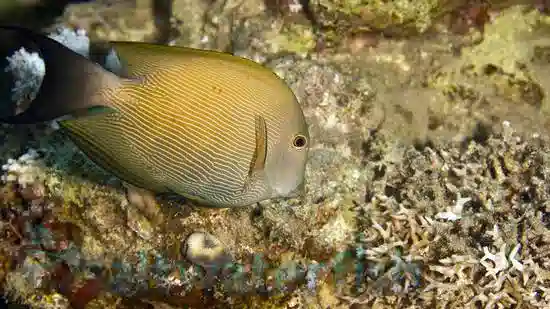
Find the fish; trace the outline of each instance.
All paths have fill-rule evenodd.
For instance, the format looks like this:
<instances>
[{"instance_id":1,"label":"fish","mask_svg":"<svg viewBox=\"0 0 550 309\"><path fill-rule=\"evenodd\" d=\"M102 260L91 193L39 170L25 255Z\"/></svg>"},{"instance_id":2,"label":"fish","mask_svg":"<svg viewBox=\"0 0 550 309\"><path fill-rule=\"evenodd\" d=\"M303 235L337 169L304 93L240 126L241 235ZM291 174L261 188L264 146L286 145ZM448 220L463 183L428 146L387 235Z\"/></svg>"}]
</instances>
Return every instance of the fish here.
<instances>
[{"instance_id":1,"label":"fish","mask_svg":"<svg viewBox=\"0 0 550 309\"><path fill-rule=\"evenodd\" d=\"M45 62L45 74L39 90L24 110L0 116L0 122L12 124L30 124L57 120L61 129L78 148L92 161L124 182L155 194L176 194L196 203L200 206L225 208L246 206L270 199L293 198L305 195L305 174L310 142L310 136L303 110L296 96L287 83L270 69L249 59L222 52L141 42L113 41L106 43L120 60L121 68L114 72L75 52L40 32L15 26L0 26L0 51L3 55L22 46L39 54Z\"/></svg>"}]
</instances>

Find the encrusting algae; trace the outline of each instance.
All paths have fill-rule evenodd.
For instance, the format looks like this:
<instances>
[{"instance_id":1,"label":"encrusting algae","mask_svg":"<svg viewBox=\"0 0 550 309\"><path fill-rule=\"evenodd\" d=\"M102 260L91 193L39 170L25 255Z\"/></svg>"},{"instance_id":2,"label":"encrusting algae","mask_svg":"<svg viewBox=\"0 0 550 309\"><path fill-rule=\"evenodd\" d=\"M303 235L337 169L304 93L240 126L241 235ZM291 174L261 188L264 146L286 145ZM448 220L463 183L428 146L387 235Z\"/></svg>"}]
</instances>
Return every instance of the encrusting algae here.
<instances>
[{"instance_id":1,"label":"encrusting algae","mask_svg":"<svg viewBox=\"0 0 550 309\"><path fill-rule=\"evenodd\" d=\"M0 198L2 207L2 252L6 258L4 273L10 278L1 285L9 296L36 307L65 306L96 308L253 308L549 308L550 258L548 190L548 134L535 116L529 125L515 118L509 121L495 107L511 108L508 101L479 90L492 82L480 77L471 89L495 122L477 120L473 115L483 114L478 104L468 104L468 93L455 92L454 108L438 114L423 109L449 103L436 85L435 89L423 89L418 78L446 68L446 48L382 40L378 47L356 53L350 63L348 54L309 54L307 59L294 55L262 56L261 49L273 47L256 27L263 19L247 16L247 34L234 39L247 48L236 52L265 62L288 81L301 103L310 128L312 141L304 200L268 201L252 207L225 210L194 208L175 201L164 203L154 224L147 212L131 211L118 181L91 164L84 171L76 166L89 161L60 134L44 126L32 126L28 139L21 143L10 125L0 128L6 139L5 161L12 156L11 175L33 174L24 191L14 176L6 177ZM213 236L210 248L222 254L220 259L196 259L187 246L191 235L199 249ZM427 118L424 138L409 144L403 136L416 134L415 120ZM32 161L16 159L29 148L37 149ZM381 125L377 106L385 106L385 120ZM448 67L460 78L460 69L453 60ZM303 50L285 42L277 48L290 47L304 55ZM199 5L190 3L185 12L197 12ZM227 25L223 18L216 24L223 32ZM21 168L12 163L31 164L33 168ZM411 131L396 134L395 127ZM521 10L512 9L513 14L523 14ZM441 140L432 136L453 136Z\"/></svg>"}]
</instances>

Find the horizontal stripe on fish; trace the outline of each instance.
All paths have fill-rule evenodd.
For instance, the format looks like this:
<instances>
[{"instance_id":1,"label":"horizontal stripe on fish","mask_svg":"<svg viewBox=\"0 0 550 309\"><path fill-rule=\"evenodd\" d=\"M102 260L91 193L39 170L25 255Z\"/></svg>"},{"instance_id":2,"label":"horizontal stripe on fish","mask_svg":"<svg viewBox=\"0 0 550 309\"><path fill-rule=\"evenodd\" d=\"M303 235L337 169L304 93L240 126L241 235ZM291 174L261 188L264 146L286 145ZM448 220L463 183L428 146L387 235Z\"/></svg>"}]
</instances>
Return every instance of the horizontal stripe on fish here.
<instances>
[{"instance_id":1,"label":"horizontal stripe on fish","mask_svg":"<svg viewBox=\"0 0 550 309\"><path fill-rule=\"evenodd\" d=\"M187 113L189 116L188 120L206 118L211 124L215 123L217 126L211 129L216 132L219 132L221 127L225 126L226 132L231 132L233 127L240 128L234 132L237 133L243 132L243 130L252 131L249 127L247 129L248 118L253 119L254 115L261 109L262 104L259 102L256 107L252 106L249 108L234 110L227 109L227 111L232 112L232 115L226 116L227 115L221 107L229 103L225 100L219 100L216 105L210 104L212 105L199 104L203 102L214 101L210 96L198 94L191 89L187 94L181 93L179 98L192 97L196 99L189 104L196 103L188 109L182 109L173 112ZM266 112L265 118L272 121L272 124L278 124L275 119L277 119L278 115L272 115L268 112ZM167 95L162 97L164 98L163 102L168 102L163 105L164 110L169 110L171 105L174 103L166 99ZM171 113L164 116L168 117L179 118L180 115ZM271 138L273 139L278 137L277 133L274 134ZM196 111L193 116L189 110L190 109ZM225 118L224 121L215 121L220 118ZM139 97L142 93L136 93L135 96ZM237 98L238 99L244 100L247 98ZM204 124L204 121L200 121L201 125ZM243 139L237 139L242 141L247 142ZM160 100L156 103L162 104ZM247 117L243 119L244 115Z\"/></svg>"},{"instance_id":2,"label":"horizontal stripe on fish","mask_svg":"<svg viewBox=\"0 0 550 309\"><path fill-rule=\"evenodd\" d=\"M161 138L161 141L157 141L156 144L147 145L147 143L141 145L147 152L154 153L156 148L160 146L160 149L164 149L164 145L169 142L172 143L170 148L185 149L185 153L186 159L195 162L196 166L186 166L191 169L200 174L207 173L206 167L207 163L213 161L221 156L219 153L216 157L213 153L195 148L195 144L183 139L179 138L180 134L174 131L175 128L181 129L185 134L192 134L188 130L187 133L183 127L173 123L166 122L159 118L153 127L151 118L144 118L148 113L150 117L155 117L154 114L147 109L149 111L141 113L135 117L127 117L130 123L129 127L134 126L138 127L145 126L151 126L150 133L157 138ZM233 155L233 158L229 157L221 157L227 162L237 162L236 164L242 160L242 156ZM172 163L179 164L182 162L174 162L173 159L179 156L170 155L165 157L165 164L172 159ZM142 138L140 135L136 135L136 140ZM158 153L159 157L163 157L163 152ZM147 135L151 141L155 139ZM205 136L203 133L196 136ZM124 123L119 124L124 126Z\"/></svg>"}]
</instances>

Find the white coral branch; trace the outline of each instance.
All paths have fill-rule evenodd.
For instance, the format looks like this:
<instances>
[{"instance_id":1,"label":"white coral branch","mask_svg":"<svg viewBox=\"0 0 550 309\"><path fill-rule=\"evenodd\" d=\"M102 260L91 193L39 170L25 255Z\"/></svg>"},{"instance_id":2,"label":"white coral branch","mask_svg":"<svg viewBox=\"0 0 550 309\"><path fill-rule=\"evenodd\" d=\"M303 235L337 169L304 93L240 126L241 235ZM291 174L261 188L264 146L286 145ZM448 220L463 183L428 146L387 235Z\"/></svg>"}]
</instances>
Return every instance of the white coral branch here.
<instances>
[{"instance_id":1,"label":"white coral branch","mask_svg":"<svg viewBox=\"0 0 550 309\"><path fill-rule=\"evenodd\" d=\"M462 218L462 213L464 205L472 199L470 198L462 198L458 193L457 199L454 206L446 211L444 212L437 213L436 216L437 219L442 219L450 221L454 221L458 220Z\"/></svg>"},{"instance_id":2,"label":"white coral branch","mask_svg":"<svg viewBox=\"0 0 550 309\"><path fill-rule=\"evenodd\" d=\"M509 269L515 269L519 271L519 272L523 272L524 268L523 264L519 261L518 261L516 257L522 245L518 244L512 249L507 258L506 253L506 244L503 244L500 249L496 254L491 253L487 247L483 247L484 255L479 262L484 266L487 271L486 276L491 276L496 279L498 278L500 273ZM489 259L492 263L488 262Z\"/></svg>"}]
</instances>

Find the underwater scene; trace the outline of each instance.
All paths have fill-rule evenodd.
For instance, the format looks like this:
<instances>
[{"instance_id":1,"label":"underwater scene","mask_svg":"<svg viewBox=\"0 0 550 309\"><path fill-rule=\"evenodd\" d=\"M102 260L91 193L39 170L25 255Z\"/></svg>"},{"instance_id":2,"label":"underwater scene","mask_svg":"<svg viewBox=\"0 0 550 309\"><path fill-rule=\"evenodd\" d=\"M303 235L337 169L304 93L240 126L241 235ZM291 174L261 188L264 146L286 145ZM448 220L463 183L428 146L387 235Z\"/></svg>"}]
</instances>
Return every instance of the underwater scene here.
<instances>
[{"instance_id":1,"label":"underwater scene","mask_svg":"<svg viewBox=\"0 0 550 309\"><path fill-rule=\"evenodd\" d=\"M202 308L277 309L455 309L550 308L550 0L219 0L0 0L0 308L82 309L103 308L138 309Z\"/></svg>"}]
</instances>

